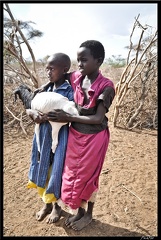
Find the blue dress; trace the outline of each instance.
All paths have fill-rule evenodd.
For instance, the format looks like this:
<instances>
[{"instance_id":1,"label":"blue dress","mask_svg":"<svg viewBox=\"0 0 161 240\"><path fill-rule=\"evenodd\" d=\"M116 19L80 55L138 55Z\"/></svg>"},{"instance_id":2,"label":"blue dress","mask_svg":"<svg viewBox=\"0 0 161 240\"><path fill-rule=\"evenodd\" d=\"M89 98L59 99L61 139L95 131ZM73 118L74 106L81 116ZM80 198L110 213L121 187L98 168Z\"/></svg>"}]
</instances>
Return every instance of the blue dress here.
<instances>
[{"instance_id":1,"label":"blue dress","mask_svg":"<svg viewBox=\"0 0 161 240\"><path fill-rule=\"evenodd\" d=\"M48 203L53 201L54 199L50 197L51 198L43 198L40 193L40 189L44 191L47 196L54 195L55 197L55 201L60 198L62 178L62 173L63 169L68 137L69 124L62 126L59 132L58 139L58 144L54 155L51 150L52 142L52 128L50 122L40 123L40 152L39 154L36 140L36 136L34 133L33 142L31 156L31 162L28 177L29 175L29 182L34 183L34 187L38 188L38 191L44 202ZM73 101L73 90L70 84L66 80L59 88L52 90L66 97L71 101ZM51 91L51 87L49 87L47 91ZM50 170L50 178L49 175L49 168Z\"/></svg>"}]
</instances>

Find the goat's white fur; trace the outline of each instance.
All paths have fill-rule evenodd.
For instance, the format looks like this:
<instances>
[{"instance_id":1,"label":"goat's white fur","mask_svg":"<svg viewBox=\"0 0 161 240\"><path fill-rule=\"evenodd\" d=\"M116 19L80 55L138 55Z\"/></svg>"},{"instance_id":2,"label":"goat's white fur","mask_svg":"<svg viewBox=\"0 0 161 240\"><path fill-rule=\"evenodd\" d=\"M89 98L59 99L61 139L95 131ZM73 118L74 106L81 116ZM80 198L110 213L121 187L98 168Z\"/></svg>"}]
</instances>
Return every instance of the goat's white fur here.
<instances>
[{"instance_id":1,"label":"goat's white fur","mask_svg":"<svg viewBox=\"0 0 161 240\"><path fill-rule=\"evenodd\" d=\"M66 97L62 96L62 95L55 92L43 92L41 93L37 93L36 95L31 102L31 109L39 111L43 113L47 113L52 111L56 109L59 109L64 110L64 111L73 115L78 115L78 112L73 101L68 101L70 100ZM53 122L49 121L52 127L52 152L54 153L56 149L58 142L58 135L60 128L64 125L68 123L57 122ZM40 151L39 132L39 124L35 124L35 129L36 139L38 147L38 151ZM28 109L25 111L29 114L30 109Z\"/></svg>"}]
</instances>

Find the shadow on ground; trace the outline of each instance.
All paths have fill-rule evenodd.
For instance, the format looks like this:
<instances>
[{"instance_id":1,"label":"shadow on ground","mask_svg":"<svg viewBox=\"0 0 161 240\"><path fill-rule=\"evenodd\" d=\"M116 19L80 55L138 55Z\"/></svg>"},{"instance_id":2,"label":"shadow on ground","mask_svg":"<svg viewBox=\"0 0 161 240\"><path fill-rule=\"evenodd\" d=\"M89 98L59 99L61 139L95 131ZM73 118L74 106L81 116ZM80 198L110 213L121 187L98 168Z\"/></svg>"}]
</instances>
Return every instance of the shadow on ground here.
<instances>
[{"instance_id":1,"label":"shadow on ground","mask_svg":"<svg viewBox=\"0 0 161 240\"><path fill-rule=\"evenodd\" d=\"M103 223L101 221L94 219L92 221L86 228L81 230L82 231L76 231L71 228L67 228L64 223L65 219L67 216L66 212L65 212L62 214L63 216L55 225L59 227L63 227L66 232L68 236L100 236L113 237L117 236L124 237L122 236L129 237L142 237L143 235L143 233L135 232L136 231L131 231L125 228L122 228ZM141 230L141 232L145 232L145 235L150 235L147 231L142 228L140 228Z\"/></svg>"}]
</instances>

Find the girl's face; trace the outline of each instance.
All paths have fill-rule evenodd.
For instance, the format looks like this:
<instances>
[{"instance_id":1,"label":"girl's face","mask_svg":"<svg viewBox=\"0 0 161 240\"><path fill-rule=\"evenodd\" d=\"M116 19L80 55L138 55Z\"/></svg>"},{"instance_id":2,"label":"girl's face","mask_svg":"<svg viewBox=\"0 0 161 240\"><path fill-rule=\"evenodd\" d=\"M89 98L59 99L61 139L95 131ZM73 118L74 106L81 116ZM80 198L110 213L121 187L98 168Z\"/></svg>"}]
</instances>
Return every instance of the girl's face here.
<instances>
[{"instance_id":1,"label":"girl's face","mask_svg":"<svg viewBox=\"0 0 161 240\"><path fill-rule=\"evenodd\" d=\"M59 63L56 61L51 61L53 62L48 62L46 68L47 76L50 82L57 82L62 80L63 79L64 79L65 68Z\"/></svg>"},{"instance_id":2,"label":"girl's face","mask_svg":"<svg viewBox=\"0 0 161 240\"><path fill-rule=\"evenodd\" d=\"M82 47L80 48L79 48L77 52L77 56L78 66L79 70L83 76L88 75L90 75L94 73L99 71L100 64L98 60L99 59L96 59L92 56L89 48Z\"/></svg>"}]
</instances>

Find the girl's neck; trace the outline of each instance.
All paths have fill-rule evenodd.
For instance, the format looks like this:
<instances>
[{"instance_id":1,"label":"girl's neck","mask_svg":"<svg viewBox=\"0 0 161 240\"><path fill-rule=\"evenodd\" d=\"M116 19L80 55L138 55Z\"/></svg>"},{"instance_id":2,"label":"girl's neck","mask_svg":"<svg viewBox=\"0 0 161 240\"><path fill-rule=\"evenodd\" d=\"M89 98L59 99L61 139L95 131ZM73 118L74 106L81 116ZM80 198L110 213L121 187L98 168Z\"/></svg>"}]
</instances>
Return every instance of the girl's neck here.
<instances>
[{"instance_id":1,"label":"girl's neck","mask_svg":"<svg viewBox=\"0 0 161 240\"><path fill-rule=\"evenodd\" d=\"M90 80L91 84L92 83L95 81L99 74L99 70L97 71L96 71L90 74L85 76L84 79L86 79Z\"/></svg>"},{"instance_id":2,"label":"girl's neck","mask_svg":"<svg viewBox=\"0 0 161 240\"><path fill-rule=\"evenodd\" d=\"M64 84L65 80L65 78L63 78L61 79L56 82L54 82L54 88L58 88L59 87L63 84Z\"/></svg>"}]
</instances>

